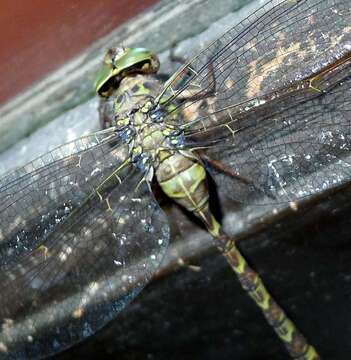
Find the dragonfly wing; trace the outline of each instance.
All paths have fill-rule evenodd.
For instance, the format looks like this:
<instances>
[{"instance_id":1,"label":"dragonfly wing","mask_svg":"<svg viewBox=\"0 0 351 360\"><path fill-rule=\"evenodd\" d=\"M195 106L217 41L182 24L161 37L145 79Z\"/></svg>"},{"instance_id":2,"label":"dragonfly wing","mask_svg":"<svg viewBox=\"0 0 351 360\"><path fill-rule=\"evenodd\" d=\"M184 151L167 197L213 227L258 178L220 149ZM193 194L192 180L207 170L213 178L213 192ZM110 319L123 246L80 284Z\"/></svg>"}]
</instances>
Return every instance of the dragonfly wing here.
<instances>
[{"instance_id":1,"label":"dragonfly wing","mask_svg":"<svg viewBox=\"0 0 351 360\"><path fill-rule=\"evenodd\" d=\"M271 0L245 20L228 31L192 60L169 80L160 99L160 106L165 113L165 122L177 122L177 126L185 132L180 145L190 149L203 148L209 156L227 162L232 171L249 180L250 187L240 183L231 189L234 198L245 203L270 202L277 197L276 202L293 201L325 188L332 180L321 179L321 168L334 169L334 180L348 178L348 162L346 152L349 147L350 107L349 99L350 87L349 77L351 65L351 30L350 26L351 16L347 0Z\"/></svg>"},{"instance_id":2,"label":"dragonfly wing","mask_svg":"<svg viewBox=\"0 0 351 360\"><path fill-rule=\"evenodd\" d=\"M239 180L232 179L234 183L228 179L224 182L229 186L226 193L231 195L236 201L247 203L272 203L296 201L307 196L321 192L349 181L351 177L351 90L351 72L345 79L317 97L298 104L291 108L283 110L266 118L246 117L246 123L247 127L240 130L221 145L208 149L207 154L215 159L219 159L233 171L251 182L248 186Z\"/></svg>"},{"instance_id":3,"label":"dragonfly wing","mask_svg":"<svg viewBox=\"0 0 351 360\"><path fill-rule=\"evenodd\" d=\"M330 65L350 51L351 31L349 25L351 16L347 0L271 0L247 18L221 36L170 78L159 98L167 113L173 113L176 109L185 111L186 121L198 124L197 129L218 125L223 117L228 118L229 114L235 117L277 96L277 91L291 86L295 82L310 78L313 74ZM192 107L200 107L201 100L206 111L200 119L199 112ZM191 101L178 101L189 98ZM169 121L173 119L170 114Z\"/></svg>"},{"instance_id":4,"label":"dragonfly wing","mask_svg":"<svg viewBox=\"0 0 351 360\"><path fill-rule=\"evenodd\" d=\"M0 179L0 215L1 219L0 240L0 266L16 260L20 256L38 247L56 226L60 222L76 207L114 170L125 160L128 155L127 149L122 145L118 143L112 148L110 143L115 143L116 136L112 130L102 133L98 133L78 139L63 145L40 157L28 164L7 174Z\"/></svg>"},{"instance_id":5,"label":"dragonfly wing","mask_svg":"<svg viewBox=\"0 0 351 360\"><path fill-rule=\"evenodd\" d=\"M168 222L145 182L142 174L131 165L126 165L123 169L116 171L122 162L118 147L104 148L101 154L92 154L89 162L89 150L80 160L80 167L74 167L62 159L50 164L50 176L45 178L44 168L36 169L34 179L26 172L22 177L23 182L17 179L10 187L3 183L3 189L12 189L9 206L15 211L22 208L21 221L5 234L15 237L15 232L22 228L29 241L14 258L8 257L2 266L0 276L2 294L0 298L0 320L1 324L0 343L0 358L35 358L48 355L62 350L92 334L112 319L135 296L151 277L161 260L168 242L169 232ZM60 204L65 207L73 197L72 206L66 214L59 211L55 222L49 221L42 225L41 215L48 204L51 211ZM11 225L4 213L7 208L0 212L1 223L7 222L2 230ZM103 180L90 175L99 164ZM68 186L73 178L82 188ZM49 192L54 206L44 200ZM69 156L74 165L77 157ZM36 214L39 223L33 222ZM43 228L37 232L38 224ZM6 247L9 252L13 244ZM19 189L20 197L14 189ZM34 206L34 210L24 210ZM95 145L91 150L100 148Z\"/></svg>"},{"instance_id":6,"label":"dragonfly wing","mask_svg":"<svg viewBox=\"0 0 351 360\"><path fill-rule=\"evenodd\" d=\"M0 196L3 196L3 190L12 187L18 182L23 183L23 177L32 177L42 171L49 172L52 166L53 166L58 162L76 155L78 160L78 156L86 152L99 145L101 147L105 147L105 149L109 149L112 143L116 142L116 128L111 127L108 130L98 131L89 135L81 137L75 140L71 141L59 146L24 165L6 173L0 177ZM117 141L118 144L121 145L121 141ZM108 147L104 146L108 143Z\"/></svg>"}]
</instances>

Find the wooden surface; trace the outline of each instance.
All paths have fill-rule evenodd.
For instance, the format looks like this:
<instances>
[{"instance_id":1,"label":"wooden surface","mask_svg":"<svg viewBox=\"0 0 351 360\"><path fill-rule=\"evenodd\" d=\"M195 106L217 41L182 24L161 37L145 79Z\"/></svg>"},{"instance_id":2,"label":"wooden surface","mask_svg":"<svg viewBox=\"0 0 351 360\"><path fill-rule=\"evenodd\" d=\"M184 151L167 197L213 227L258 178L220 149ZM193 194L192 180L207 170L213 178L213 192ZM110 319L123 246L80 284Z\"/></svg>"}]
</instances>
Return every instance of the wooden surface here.
<instances>
[{"instance_id":1,"label":"wooden surface","mask_svg":"<svg viewBox=\"0 0 351 360\"><path fill-rule=\"evenodd\" d=\"M90 47L38 82L19 95L13 98L3 106L0 106L0 152L5 151L15 153L10 148L14 143L17 148L20 140L34 133L38 129L64 113L94 96L94 84L97 71L100 67L103 56L107 48L120 45L145 47L151 49L159 54L163 52L161 58L162 72L170 74L176 69L163 66L168 57L166 50L185 39L182 53L189 54L215 38L234 23L244 18L260 5L258 1L236 0L219 0L215 3L210 0L190 0L186 3L182 0L162 0L139 15L129 20L96 42ZM10 167L18 166L30 160L47 149L43 148L40 152L33 153L29 151L30 145L25 139L23 143L27 149L18 156L11 156ZM52 135L40 139L39 143L43 144L47 140L52 145L67 141L65 137L57 135L57 128ZM8 165L4 165L4 158L0 156L0 173L9 169ZM31 149L35 151L38 146L38 141ZM43 56L41 61L52 61ZM13 126L20 120L22 126ZM11 78L15 79L15 73L11 71ZM85 121L80 116L78 121ZM205 31L211 23L211 28ZM10 87L10 84L0 86ZM77 124L77 118L72 124ZM164 29L173 29L165 32ZM81 131L76 137L82 135Z\"/></svg>"},{"instance_id":2,"label":"wooden surface","mask_svg":"<svg viewBox=\"0 0 351 360\"><path fill-rule=\"evenodd\" d=\"M162 0L119 26L100 39L56 70L51 72L41 80L35 83L0 107L0 152L8 150L10 146L27 136L68 110L73 108L94 96L94 84L97 71L107 48L120 45L146 47L158 53L162 52L185 39L189 39L204 30L211 24L225 16L230 18L228 24L241 19L259 5L259 0L248 1L244 0L219 0L215 2L208 0ZM1 77L9 80L0 84L0 92L12 93L11 86L17 86L17 81L21 83L21 76L28 76L28 67L17 66L13 61L6 70L0 71ZM41 62L50 63L56 59L47 56L40 46L33 41L30 46L37 49L34 53ZM218 32L218 27L213 27L211 32L207 34L206 38L201 40L202 46ZM69 41L64 45L54 44L59 51L66 51L64 48L74 46ZM91 22L85 22L85 26L80 27L80 32L90 32ZM12 126L21 118L21 126ZM188 46L193 47L192 42L187 40ZM68 33L68 40L75 34ZM109 12L103 19L111 17ZM13 21L8 18L7 23ZM16 62L21 58L18 56ZM28 61L33 61L28 57Z\"/></svg>"},{"instance_id":3,"label":"wooden surface","mask_svg":"<svg viewBox=\"0 0 351 360\"><path fill-rule=\"evenodd\" d=\"M151 5L157 3L159 0L86 0L82 1L76 0L67 1L63 0L24 0L20 1L2 0L0 6L0 30L2 35L0 39L0 72L2 80L0 87L0 104L4 102L61 65L86 48L93 42L105 35L122 23L141 12Z\"/></svg>"}]
</instances>

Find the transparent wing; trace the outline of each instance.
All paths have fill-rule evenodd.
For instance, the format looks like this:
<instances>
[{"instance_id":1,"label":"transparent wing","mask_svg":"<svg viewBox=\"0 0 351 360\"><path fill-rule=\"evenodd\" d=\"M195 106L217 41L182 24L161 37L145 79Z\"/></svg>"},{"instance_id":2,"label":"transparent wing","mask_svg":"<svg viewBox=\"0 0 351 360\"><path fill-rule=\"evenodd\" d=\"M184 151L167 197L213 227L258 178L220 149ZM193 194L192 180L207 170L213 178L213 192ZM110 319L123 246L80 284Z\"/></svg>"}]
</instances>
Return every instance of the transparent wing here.
<instances>
[{"instance_id":1,"label":"transparent wing","mask_svg":"<svg viewBox=\"0 0 351 360\"><path fill-rule=\"evenodd\" d=\"M185 112L186 122L190 124L193 131L195 123L200 130L228 121L229 116L236 118L250 110L264 104L267 109L267 102L276 105L275 100L285 95L301 100L306 97L305 90L310 78L350 52L351 30L349 25L351 17L348 0L271 0L243 21L228 31L188 63L167 82L159 100L166 114L181 110ZM198 111L202 101L206 112L201 116ZM166 120L173 121L170 113ZM189 124L182 126L188 128Z\"/></svg>"},{"instance_id":2,"label":"transparent wing","mask_svg":"<svg viewBox=\"0 0 351 360\"><path fill-rule=\"evenodd\" d=\"M78 160L81 155L95 147L97 149L101 146L110 149L110 144L117 140L116 133L116 129L112 127L106 130L99 131L72 141L57 147L43 155L35 159L23 166L12 170L0 177L0 196L4 196L6 194L5 190L16 187L16 183L22 183L25 187L23 179L26 176L33 179L34 176L40 176L40 172L44 172L46 174L54 173L53 167L55 167L58 162L73 159L77 159L75 165L78 165ZM116 143L120 144L120 140ZM108 142L109 146L105 146Z\"/></svg>"},{"instance_id":3,"label":"transparent wing","mask_svg":"<svg viewBox=\"0 0 351 360\"><path fill-rule=\"evenodd\" d=\"M0 319L1 323L0 344L0 358L26 359L46 356L59 351L92 334L110 320L133 298L150 278L162 259L169 236L168 222L152 195L140 172L130 165L120 167L125 161L122 148L115 145L112 149L108 142L93 145L82 151L64 157L56 156L54 161L28 172L22 169L20 178L2 182L1 195L8 203L0 209L3 251L0 277L2 293L0 300Z\"/></svg>"},{"instance_id":4,"label":"transparent wing","mask_svg":"<svg viewBox=\"0 0 351 360\"><path fill-rule=\"evenodd\" d=\"M348 157L350 126L349 80L351 57L351 14L347 0L272 0L219 38L170 79L159 99L159 106L165 114L164 121L175 124L185 132L181 144L184 148L205 149L207 155L226 162L232 172L248 180L245 184L239 181L228 190L237 201L248 202L293 201L321 190L337 180L346 181L349 177ZM322 174L332 176L322 178Z\"/></svg>"},{"instance_id":5,"label":"transparent wing","mask_svg":"<svg viewBox=\"0 0 351 360\"><path fill-rule=\"evenodd\" d=\"M228 188L226 192L236 201L247 203L275 203L296 201L307 196L322 192L351 180L351 71L350 75L321 95L271 115L264 119L265 126L256 123L263 118L258 119L253 115L247 118L247 127L239 131L229 140L223 142L223 146L218 145L207 150L206 154L215 159L219 159L229 167L235 173L248 180L246 184L238 178L227 176L219 186Z\"/></svg>"},{"instance_id":6,"label":"transparent wing","mask_svg":"<svg viewBox=\"0 0 351 360\"><path fill-rule=\"evenodd\" d=\"M116 142L116 135L113 128L109 131L99 132L73 141L63 145L43 155L22 167L10 172L0 179L0 214L1 218L0 241L0 264L6 264L11 261L15 261L18 256L37 247L51 231L55 230L55 226L71 212L73 208L77 206L103 181L105 177L122 163L127 157L127 149L118 143L112 149L110 144ZM29 233L25 229L30 229Z\"/></svg>"}]
</instances>

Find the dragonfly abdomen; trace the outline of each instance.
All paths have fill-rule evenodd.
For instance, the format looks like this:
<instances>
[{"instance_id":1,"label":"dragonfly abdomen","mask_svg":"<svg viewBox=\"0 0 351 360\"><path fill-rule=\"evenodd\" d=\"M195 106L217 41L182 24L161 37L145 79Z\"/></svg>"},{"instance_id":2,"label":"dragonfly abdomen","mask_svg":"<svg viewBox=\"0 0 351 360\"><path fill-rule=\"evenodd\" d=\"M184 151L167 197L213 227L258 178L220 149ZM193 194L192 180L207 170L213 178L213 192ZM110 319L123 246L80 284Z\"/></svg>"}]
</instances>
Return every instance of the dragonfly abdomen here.
<instances>
[{"instance_id":1,"label":"dragonfly abdomen","mask_svg":"<svg viewBox=\"0 0 351 360\"><path fill-rule=\"evenodd\" d=\"M209 194L205 169L200 160L193 153L185 151L169 152L171 151L161 151L159 157L159 165L156 170L156 177L161 188L170 198L202 220L212 235L216 237L219 235L220 227L209 209Z\"/></svg>"}]
</instances>

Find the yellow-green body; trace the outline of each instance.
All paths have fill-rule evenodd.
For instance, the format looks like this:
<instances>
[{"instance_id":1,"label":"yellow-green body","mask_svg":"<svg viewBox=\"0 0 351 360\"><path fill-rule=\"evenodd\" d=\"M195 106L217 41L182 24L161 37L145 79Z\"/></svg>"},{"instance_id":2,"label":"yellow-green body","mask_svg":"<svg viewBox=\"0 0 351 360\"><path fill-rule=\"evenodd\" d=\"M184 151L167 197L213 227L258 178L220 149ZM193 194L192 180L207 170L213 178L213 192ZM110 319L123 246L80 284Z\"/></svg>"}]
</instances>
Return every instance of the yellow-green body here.
<instances>
[{"instance_id":1,"label":"yellow-green body","mask_svg":"<svg viewBox=\"0 0 351 360\"><path fill-rule=\"evenodd\" d=\"M182 150L179 141L173 127L160 119L154 120L150 114L152 102L162 89L162 84L150 75L130 74L121 80L117 88L112 89L113 99L105 99L104 105L106 110L106 105L114 107L109 112L115 114L115 119L110 123L121 128L121 135L125 130L125 138L128 143L130 156L135 165L145 172L145 179L149 181L155 176L161 188L166 195L200 219L214 238L218 241L218 246L237 275L242 286L261 309L268 322L273 328L286 347L291 357L300 360L316 360L320 359L314 348L306 340L269 293L258 274L252 270L236 246L235 241L223 232L220 225L210 211L206 171L199 155L189 150ZM172 116L186 117L185 113L176 113Z\"/></svg>"},{"instance_id":2,"label":"yellow-green body","mask_svg":"<svg viewBox=\"0 0 351 360\"><path fill-rule=\"evenodd\" d=\"M137 75L122 80L115 99L115 111L121 119L116 120L117 125L131 124L135 130L133 143L130 149L132 155L147 154L151 159L147 177L149 179L154 175L165 194L189 211L193 213L203 221L213 236L219 236L219 225L209 210L209 194L207 186L206 171L200 158L196 153L177 149L169 137L173 130L171 126L167 126L164 122L156 123L149 117L147 105L144 112L143 106L148 103L148 98L156 95L161 85L157 80L141 75ZM126 117L129 109L141 106L141 110L133 114L133 118Z\"/></svg>"}]
</instances>

